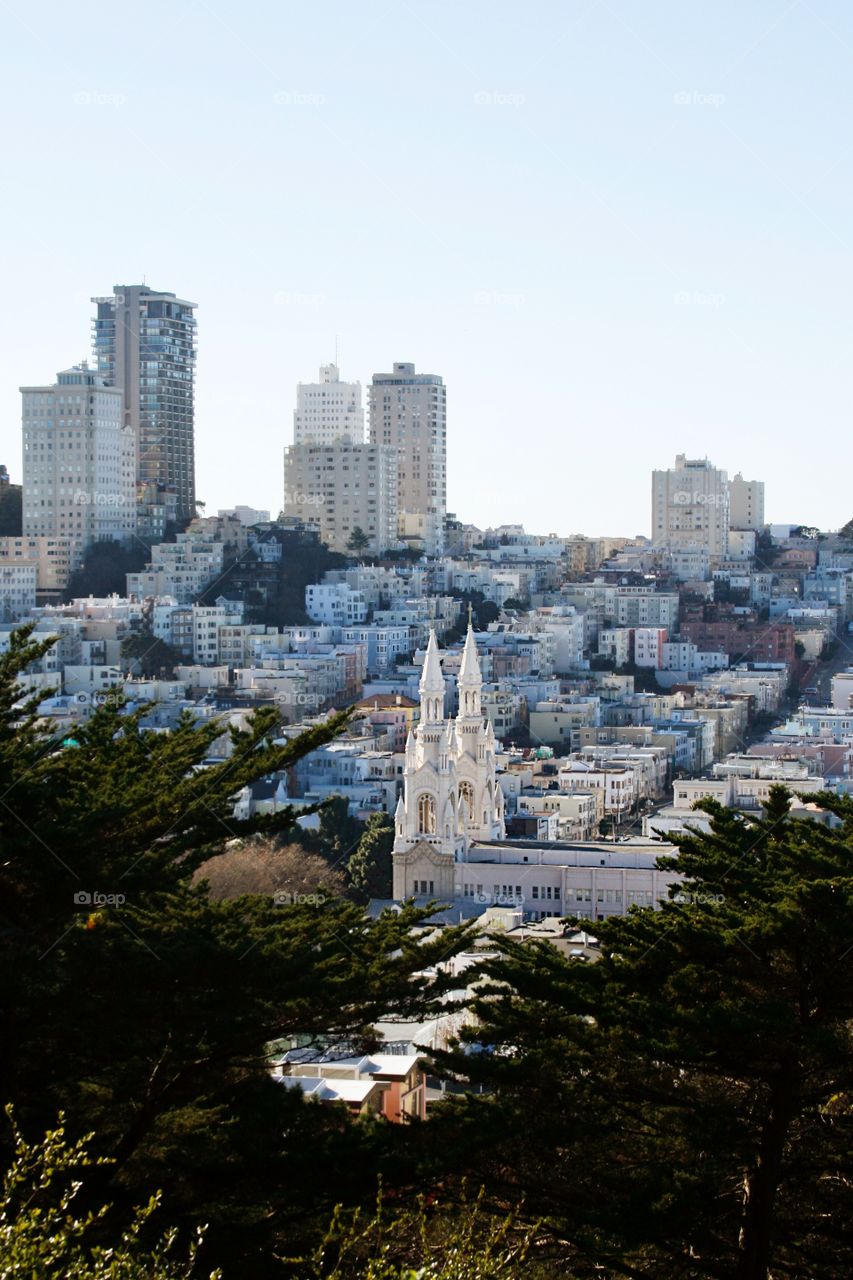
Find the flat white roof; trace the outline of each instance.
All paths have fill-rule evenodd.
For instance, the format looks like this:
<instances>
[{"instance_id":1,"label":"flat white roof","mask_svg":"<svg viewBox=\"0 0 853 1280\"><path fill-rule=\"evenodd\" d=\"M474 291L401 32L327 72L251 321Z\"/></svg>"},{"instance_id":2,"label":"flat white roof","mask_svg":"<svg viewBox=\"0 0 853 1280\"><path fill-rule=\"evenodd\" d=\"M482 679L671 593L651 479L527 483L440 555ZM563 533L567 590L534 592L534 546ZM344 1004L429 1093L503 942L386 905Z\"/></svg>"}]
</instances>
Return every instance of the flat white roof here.
<instances>
[{"instance_id":1,"label":"flat white roof","mask_svg":"<svg viewBox=\"0 0 853 1280\"><path fill-rule=\"evenodd\" d=\"M383 1086L371 1077L359 1079L329 1079L312 1076L284 1076L275 1078L287 1088L299 1088L307 1095L326 1101L340 1100L349 1103L363 1103L374 1089Z\"/></svg>"}]
</instances>

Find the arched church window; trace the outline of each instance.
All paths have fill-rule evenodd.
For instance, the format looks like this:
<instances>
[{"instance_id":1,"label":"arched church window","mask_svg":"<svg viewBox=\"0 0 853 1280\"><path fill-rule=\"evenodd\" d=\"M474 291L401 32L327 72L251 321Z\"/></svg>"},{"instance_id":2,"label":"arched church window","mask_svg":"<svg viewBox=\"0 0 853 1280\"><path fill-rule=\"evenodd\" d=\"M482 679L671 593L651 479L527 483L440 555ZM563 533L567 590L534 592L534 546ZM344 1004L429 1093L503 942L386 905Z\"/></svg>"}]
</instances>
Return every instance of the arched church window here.
<instances>
[{"instance_id":1,"label":"arched church window","mask_svg":"<svg viewBox=\"0 0 853 1280\"><path fill-rule=\"evenodd\" d=\"M423 834L434 834L436 827L436 810L434 796L424 792L418 799L418 824L419 832Z\"/></svg>"},{"instance_id":2,"label":"arched church window","mask_svg":"<svg viewBox=\"0 0 853 1280\"><path fill-rule=\"evenodd\" d=\"M473 786L469 781L463 780L458 787L460 802L464 802L465 807L464 816L467 818L472 816L474 799Z\"/></svg>"}]
</instances>

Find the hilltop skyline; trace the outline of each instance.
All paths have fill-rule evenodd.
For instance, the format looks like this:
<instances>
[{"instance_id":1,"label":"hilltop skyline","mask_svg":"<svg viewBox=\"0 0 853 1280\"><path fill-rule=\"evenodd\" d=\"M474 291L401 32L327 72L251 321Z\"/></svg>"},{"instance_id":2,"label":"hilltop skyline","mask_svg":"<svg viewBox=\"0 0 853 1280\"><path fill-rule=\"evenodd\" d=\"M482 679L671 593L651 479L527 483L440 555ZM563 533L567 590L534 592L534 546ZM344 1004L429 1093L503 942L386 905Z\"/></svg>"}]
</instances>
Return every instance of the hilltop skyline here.
<instances>
[{"instance_id":1,"label":"hilltop skyline","mask_svg":"<svg viewBox=\"0 0 853 1280\"><path fill-rule=\"evenodd\" d=\"M225 5L151 5L119 27L47 3L38 22L14 12L1 61L7 86L7 173L18 196L6 209L7 283L16 304L3 311L1 457L19 474L19 385L44 383L89 353L90 297L140 279L198 302L199 331L197 423L198 491L211 510L237 502L278 507L282 448L289 442L296 384L336 355L344 377L362 381L402 360L441 375L448 389L448 508L481 526L512 520L542 531L634 534L649 531L648 473L681 452L767 480L770 519L838 527L851 517L843 487L808 462L813 440L832 446L837 476L853 463L851 337L845 301L851 276L848 61L853 17L840 3L723 5L705 13L672 6L546 4L529 16L510 5L432 6L429 13L352 10L335 0L318 13L257 4L234 16ZM513 484L506 464L514 447L533 438L544 466Z\"/></svg>"}]
</instances>

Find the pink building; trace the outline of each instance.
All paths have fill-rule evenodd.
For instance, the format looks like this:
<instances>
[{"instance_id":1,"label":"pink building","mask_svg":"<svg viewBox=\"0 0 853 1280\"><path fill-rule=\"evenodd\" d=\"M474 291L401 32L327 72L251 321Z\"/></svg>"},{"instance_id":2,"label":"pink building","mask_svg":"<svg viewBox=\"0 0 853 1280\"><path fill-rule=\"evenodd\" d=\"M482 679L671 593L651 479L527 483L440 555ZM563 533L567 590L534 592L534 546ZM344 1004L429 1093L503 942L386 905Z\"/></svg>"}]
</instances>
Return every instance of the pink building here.
<instances>
[{"instance_id":1,"label":"pink building","mask_svg":"<svg viewBox=\"0 0 853 1280\"><path fill-rule=\"evenodd\" d=\"M414 729L419 719L419 704L404 695L398 694L378 694L366 697L356 704L356 711L362 713L372 726L391 726L393 730L393 739L392 750L404 752L409 731Z\"/></svg>"}]
</instances>

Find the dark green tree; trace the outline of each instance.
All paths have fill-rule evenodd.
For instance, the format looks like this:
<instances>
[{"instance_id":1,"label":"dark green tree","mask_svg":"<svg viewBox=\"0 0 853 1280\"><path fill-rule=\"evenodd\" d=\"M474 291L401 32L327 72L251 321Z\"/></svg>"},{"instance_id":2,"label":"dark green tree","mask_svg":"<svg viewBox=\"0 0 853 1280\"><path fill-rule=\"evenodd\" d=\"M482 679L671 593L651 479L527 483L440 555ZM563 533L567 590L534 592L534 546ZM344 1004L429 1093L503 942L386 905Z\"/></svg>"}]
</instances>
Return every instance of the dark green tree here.
<instances>
[{"instance_id":1,"label":"dark green tree","mask_svg":"<svg viewBox=\"0 0 853 1280\"><path fill-rule=\"evenodd\" d=\"M353 530L347 542L347 548L356 554L358 554L366 550L370 544L370 540L368 536L360 526L356 526Z\"/></svg>"},{"instance_id":2,"label":"dark green tree","mask_svg":"<svg viewBox=\"0 0 853 1280\"><path fill-rule=\"evenodd\" d=\"M305 849L318 854L328 861L330 865L343 869L357 846L364 829L362 823L350 815L347 798L335 794L321 803L318 810L318 823L316 827L298 826L293 833Z\"/></svg>"},{"instance_id":3,"label":"dark green tree","mask_svg":"<svg viewBox=\"0 0 853 1280\"><path fill-rule=\"evenodd\" d=\"M22 533L22 487L18 485L5 485L0 488L0 536L20 537Z\"/></svg>"},{"instance_id":4,"label":"dark green tree","mask_svg":"<svg viewBox=\"0 0 853 1280\"><path fill-rule=\"evenodd\" d=\"M371 898L390 898L392 893L392 853L394 838L394 821L387 813L378 813L370 816L357 846L348 863L347 872L350 883L354 891L365 900Z\"/></svg>"},{"instance_id":5,"label":"dark green tree","mask_svg":"<svg viewBox=\"0 0 853 1280\"><path fill-rule=\"evenodd\" d=\"M242 823L234 818L234 797L255 779L290 768L304 753L333 739L348 717L340 712L292 742L277 744L274 709L259 710L245 730L231 731L232 755L217 766L203 767L224 726L183 718L171 734L150 733L112 704L100 708L66 747L36 719L37 698L19 699L15 680L50 642L34 643L27 628L17 632L0 660L0 998L0 1096L13 1103L24 1133L40 1136L64 1109L71 1140L93 1130L97 1154L110 1158L89 1183L90 1205L140 1203L163 1187L166 1220L187 1229L209 1221L206 1254L262 1277L281 1240L304 1239L317 1215L326 1215L336 1199L353 1202L371 1191L385 1132L347 1123L335 1110L309 1105L270 1076L267 1046L273 1041L371 1046L371 1025L391 1008L420 1019L442 996L446 985L425 971L463 944L464 929L420 940L412 932L425 913L410 909L369 922L356 904L318 892L309 903L277 902L274 894L213 901L193 872L236 837L278 834L294 824L292 810Z\"/></svg>"},{"instance_id":6,"label":"dark green tree","mask_svg":"<svg viewBox=\"0 0 853 1280\"><path fill-rule=\"evenodd\" d=\"M149 548L139 540L128 545L114 540L92 543L85 554L82 566L71 574L66 587L65 596L67 600L88 596L103 597L113 594L126 595L126 574L141 571L149 558Z\"/></svg>"},{"instance_id":7,"label":"dark green tree","mask_svg":"<svg viewBox=\"0 0 853 1280\"><path fill-rule=\"evenodd\" d=\"M775 787L762 820L747 820L708 801L701 806L712 815L712 832L677 837L678 855L661 861L686 877L677 894L659 910L633 908L627 916L594 922L602 958L587 964L549 946L503 942L473 1009L479 1022L465 1034L466 1051L442 1057L443 1064L494 1092L453 1108L432 1129L433 1149L460 1153L497 1198L524 1193L527 1210L546 1218L563 1241L577 1274L763 1280L770 1276L830 1280L846 1272L853 1241L853 1033L853 802L827 794L820 802L842 820L838 830L788 818L789 794Z\"/></svg>"},{"instance_id":8,"label":"dark green tree","mask_svg":"<svg viewBox=\"0 0 853 1280\"><path fill-rule=\"evenodd\" d=\"M163 674L173 676L176 665L182 661L181 655L171 645L149 633L138 633L127 636L122 642L121 649L122 661L129 673L149 678Z\"/></svg>"},{"instance_id":9,"label":"dark green tree","mask_svg":"<svg viewBox=\"0 0 853 1280\"><path fill-rule=\"evenodd\" d=\"M485 630L491 622L496 621L500 615L500 610L494 602L486 599L482 591L476 589L459 593L463 604L456 626L448 632L445 638L448 643L465 636L468 623L468 606L471 606L473 627L477 630Z\"/></svg>"}]
</instances>

